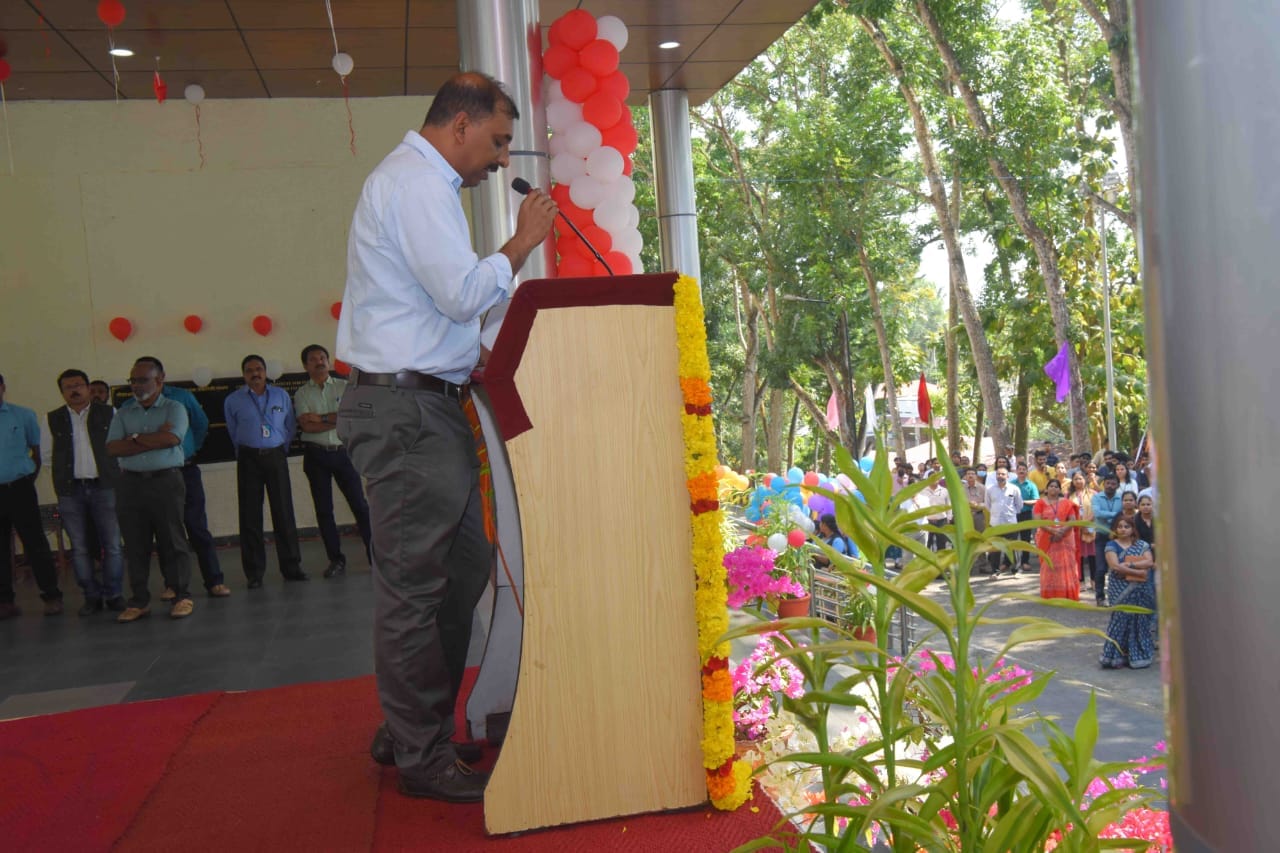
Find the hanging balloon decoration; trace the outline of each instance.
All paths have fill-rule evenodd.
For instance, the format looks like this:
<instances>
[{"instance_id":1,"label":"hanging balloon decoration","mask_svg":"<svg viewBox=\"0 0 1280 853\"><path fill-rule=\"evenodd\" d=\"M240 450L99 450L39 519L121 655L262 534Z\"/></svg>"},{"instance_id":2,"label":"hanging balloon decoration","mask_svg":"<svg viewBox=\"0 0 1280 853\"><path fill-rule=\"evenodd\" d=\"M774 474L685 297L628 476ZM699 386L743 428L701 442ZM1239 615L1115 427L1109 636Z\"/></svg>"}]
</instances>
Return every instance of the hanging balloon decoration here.
<instances>
[{"instance_id":1,"label":"hanging balloon decoration","mask_svg":"<svg viewBox=\"0 0 1280 853\"><path fill-rule=\"evenodd\" d=\"M201 317L194 314L185 316L183 323L184 327L189 333L196 334L200 332L203 326L203 321Z\"/></svg>"},{"instance_id":2,"label":"hanging balloon decoration","mask_svg":"<svg viewBox=\"0 0 1280 853\"><path fill-rule=\"evenodd\" d=\"M206 387L211 383L213 376L213 370L208 367L202 366L194 368L192 375L192 381L200 388Z\"/></svg>"},{"instance_id":3,"label":"hanging balloon decoration","mask_svg":"<svg viewBox=\"0 0 1280 853\"><path fill-rule=\"evenodd\" d=\"M97 15L100 20L108 29L108 43L113 75L113 83L116 101L119 102L119 74L115 57L114 30L124 22L126 15L125 7L120 0L99 0L97 7Z\"/></svg>"},{"instance_id":4,"label":"hanging balloon decoration","mask_svg":"<svg viewBox=\"0 0 1280 853\"><path fill-rule=\"evenodd\" d=\"M205 98L205 91L200 84L193 83L186 86L184 90L184 97L186 101L194 106L195 114L197 143L201 169L205 168L206 162L202 139L201 110L200 105Z\"/></svg>"},{"instance_id":5,"label":"hanging balloon decoration","mask_svg":"<svg viewBox=\"0 0 1280 853\"><path fill-rule=\"evenodd\" d=\"M331 316L336 320L339 319L343 302L339 301L331 304L330 309Z\"/></svg>"},{"instance_id":6,"label":"hanging balloon decoration","mask_svg":"<svg viewBox=\"0 0 1280 853\"><path fill-rule=\"evenodd\" d=\"M159 74L158 65L159 56L155 56L156 63L153 75L153 91L158 103L163 104L167 96L167 85Z\"/></svg>"},{"instance_id":7,"label":"hanging balloon decoration","mask_svg":"<svg viewBox=\"0 0 1280 853\"><path fill-rule=\"evenodd\" d=\"M132 323L127 318L116 316L108 323L108 329L111 335L121 342L123 342L131 336L134 330Z\"/></svg>"},{"instance_id":8,"label":"hanging balloon decoration","mask_svg":"<svg viewBox=\"0 0 1280 853\"><path fill-rule=\"evenodd\" d=\"M270 334L273 328L273 323L270 317L266 315L256 315L252 321L252 326L255 332L264 337Z\"/></svg>"},{"instance_id":9,"label":"hanging balloon decoration","mask_svg":"<svg viewBox=\"0 0 1280 853\"><path fill-rule=\"evenodd\" d=\"M268 359L265 363L265 371L268 378L274 382L283 374L283 365L278 359Z\"/></svg>"},{"instance_id":10,"label":"hanging balloon decoration","mask_svg":"<svg viewBox=\"0 0 1280 853\"><path fill-rule=\"evenodd\" d=\"M332 9L331 0L325 0L325 6L334 46L334 55L331 62L331 66L340 78L348 120L349 138L349 145L352 156L357 156L354 125L350 102L348 79L354 68L354 61L350 55L340 51L337 38Z\"/></svg>"},{"instance_id":11,"label":"hanging balloon decoration","mask_svg":"<svg viewBox=\"0 0 1280 853\"><path fill-rule=\"evenodd\" d=\"M619 69L620 53L628 42L627 26L615 16L594 17L583 9L573 9L556 20L549 29L543 67L546 78L546 116L552 135L549 143L553 197L562 213L595 245L615 274L640 273L643 242L637 227L640 215L633 203L635 194L631 158L639 142L627 101L631 84ZM558 276L565 277L603 275L608 271L570 231L557 229Z\"/></svg>"},{"instance_id":12,"label":"hanging balloon decoration","mask_svg":"<svg viewBox=\"0 0 1280 853\"><path fill-rule=\"evenodd\" d=\"M9 121L7 113L7 97L5 91L5 82L11 74L11 66L3 57L8 48L4 45L4 50L0 50L0 111L3 117L5 136L6 150L10 175L14 175L14 168L11 142L9 128Z\"/></svg>"}]
</instances>

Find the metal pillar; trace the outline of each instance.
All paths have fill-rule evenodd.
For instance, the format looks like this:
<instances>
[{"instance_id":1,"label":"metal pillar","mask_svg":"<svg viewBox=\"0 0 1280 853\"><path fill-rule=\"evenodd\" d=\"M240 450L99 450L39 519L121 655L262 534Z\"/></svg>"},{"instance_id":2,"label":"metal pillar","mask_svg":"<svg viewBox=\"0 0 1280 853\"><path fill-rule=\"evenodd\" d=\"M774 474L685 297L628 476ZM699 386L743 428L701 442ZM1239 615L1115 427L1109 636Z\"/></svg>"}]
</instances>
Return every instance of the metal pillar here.
<instances>
[{"instance_id":1,"label":"metal pillar","mask_svg":"<svg viewBox=\"0 0 1280 853\"><path fill-rule=\"evenodd\" d=\"M649 98L656 197L662 265L664 270L681 272L701 282L701 277L690 131L688 94L682 90L660 90L651 93Z\"/></svg>"},{"instance_id":2,"label":"metal pillar","mask_svg":"<svg viewBox=\"0 0 1280 853\"><path fill-rule=\"evenodd\" d=\"M483 256L495 252L513 235L521 197L509 188L512 178L522 177L535 187L549 188L550 182L545 106L542 102L539 11L539 0L457 0L458 37L462 71L483 71L502 83L515 102L522 117L515 122L510 154L510 167L471 190L471 219L475 250ZM531 256L516 276L519 281L547 277L554 264L554 244L549 240Z\"/></svg>"},{"instance_id":3,"label":"metal pillar","mask_svg":"<svg viewBox=\"0 0 1280 853\"><path fill-rule=\"evenodd\" d=\"M1271 850L1280 836L1280 811L1268 801L1280 747L1274 720L1280 684L1265 662L1280 643L1280 623L1272 612L1280 596L1280 574L1274 566L1276 475L1263 460L1280 444L1280 409L1274 361L1268 354L1280 313L1280 292L1275 283L1274 245L1280 230L1280 203L1275 176L1280 172L1280 113L1273 104L1280 85L1280 19L1273 0L1207 4L1200 0L1135 0L1134 16L1141 110L1140 151L1141 246L1146 288L1147 335L1159 482L1161 604L1171 752L1171 820L1179 852ZM1223 460L1235 462L1224 477Z\"/></svg>"}]
</instances>

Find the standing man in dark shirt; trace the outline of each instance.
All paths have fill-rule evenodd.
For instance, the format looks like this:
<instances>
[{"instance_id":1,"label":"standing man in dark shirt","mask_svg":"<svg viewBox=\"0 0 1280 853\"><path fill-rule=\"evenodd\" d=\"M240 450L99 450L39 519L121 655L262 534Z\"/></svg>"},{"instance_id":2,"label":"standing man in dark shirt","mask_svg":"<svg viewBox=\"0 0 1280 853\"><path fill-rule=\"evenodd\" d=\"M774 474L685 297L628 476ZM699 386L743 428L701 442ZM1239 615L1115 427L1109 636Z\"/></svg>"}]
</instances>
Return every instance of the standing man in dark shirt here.
<instances>
[{"instance_id":1,"label":"standing man in dark shirt","mask_svg":"<svg viewBox=\"0 0 1280 853\"><path fill-rule=\"evenodd\" d=\"M370 748L376 761L397 765L401 793L455 802L481 801L486 779L459 760L452 742L454 708L463 673L474 609L488 580L493 552L483 530L476 446L461 400L480 355L480 321L485 312L511 298L514 273L549 234L557 208L545 193L533 189L519 208L515 235L495 253L482 259L473 250L458 190L475 186L507 164L517 106L495 81L481 73L461 73L439 88L420 131L412 131L374 170L364 184L349 233L347 282L338 330L337 356L356 367L339 409L338 432L366 483L373 534L377 689L386 721Z\"/></svg>"},{"instance_id":2,"label":"standing man in dark shirt","mask_svg":"<svg viewBox=\"0 0 1280 853\"><path fill-rule=\"evenodd\" d=\"M207 437L209 426L208 417L192 392L186 389L166 384L162 390L163 395L181 404L188 413L189 429L182 443L184 462L182 472L186 490L184 506L184 526L191 549L196 557L208 596L217 598L230 596L231 592L225 581L212 535L208 527L205 494L200 467L195 463L195 457ZM161 597L166 600L172 599L172 590L167 589Z\"/></svg>"},{"instance_id":3,"label":"standing man in dark shirt","mask_svg":"<svg viewBox=\"0 0 1280 853\"><path fill-rule=\"evenodd\" d=\"M236 453L241 557L249 589L262 587L266 566L262 505L264 487L269 503L279 565L285 581L306 581L310 578L302 569L292 498L287 451L297 429L290 397L283 389L267 383L265 360L260 356L252 353L241 360L245 386L228 395L224 403L224 411L228 432Z\"/></svg>"}]
</instances>

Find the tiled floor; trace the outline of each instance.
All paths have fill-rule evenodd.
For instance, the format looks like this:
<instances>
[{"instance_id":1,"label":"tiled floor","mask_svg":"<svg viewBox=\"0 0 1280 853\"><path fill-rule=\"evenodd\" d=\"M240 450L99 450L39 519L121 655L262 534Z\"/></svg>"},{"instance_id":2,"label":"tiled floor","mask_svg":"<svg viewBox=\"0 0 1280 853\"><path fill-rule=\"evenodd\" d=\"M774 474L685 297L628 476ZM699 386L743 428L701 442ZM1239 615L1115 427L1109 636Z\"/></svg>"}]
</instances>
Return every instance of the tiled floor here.
<instances>
[{"instance_id":1,"label":"tiled floor","mask_svg":"<svg viewBox=\"0 0 1280 853\"><path fill-rule=\"evenodd\" d=\"M75 615L83 600L72 575L59 577L67 611L58 617L44 617L35 584L28 580L17 587L23 616L0 623L0 719L216 690L249 690L312 681L353 677L372 673L372 594L369 569L360 555L359 539L346 539L343 547L350 561L346 577L325 581L321 576L327 562L319 540L302 542L303 564L313 579L307 583L284 583L270 557L266 581L260 590L248 591L236 548L221 549L218 556L233 596L223 599L208 599L195 571L195 613L185 620L171 620L157 597L163 586L154 563L152 573L153 615L133 624L117 624L107 611L85 619Z\"/></svg>"}]
</instances>

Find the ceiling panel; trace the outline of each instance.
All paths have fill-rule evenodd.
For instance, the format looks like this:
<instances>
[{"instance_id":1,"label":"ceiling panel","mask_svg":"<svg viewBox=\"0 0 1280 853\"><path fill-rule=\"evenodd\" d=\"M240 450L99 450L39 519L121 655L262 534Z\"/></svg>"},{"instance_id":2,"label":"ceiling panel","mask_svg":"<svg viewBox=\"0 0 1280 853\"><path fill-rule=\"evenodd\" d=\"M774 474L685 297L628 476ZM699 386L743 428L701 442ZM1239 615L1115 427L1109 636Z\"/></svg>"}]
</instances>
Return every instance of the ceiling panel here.
<instances>
[{"instance_id":1,"label":"ceiling panel","mask_svg":"<svg viewBox=\"0 0 1280 853\"><path fill-rule=\"evenodd\" d=\"M116 58L116 66L121 72L149 70L158 62L161 69L238 69L251 68L250 56L239 33L234 30L164 30L151 33L117 33L115 44L135 50L134 57ZM69 31L62 34L72 46L86 58L93 68L109 72L112 65L107 45L100 33L89 31Z\"/></svg>"},{"instance_id":2,"label":"ceiling panel","mask_svg":"<svg viewBox=\"0 0 1280 853\"><path fill-rule=\"evenodd\" d=\"M324 30L327 36L329 29L329 22L323 0L226 0L232 11L239 26L245 29L288 29L311 28ZM405 24L405 0L331 0L335 28L341 35L347 28L403 28Z\"/></svg>"},{"instance_id":3,"label":"ceiling panel","mask_svg":"<svg viewBox=\"0 0 1280 853\"><path fill-rule=\"evenodd\" d=\"M81 55L56 33L48 30L16 30L3 33L7 46L6 61L11 64L14 81L27 75L42 72L85 71L90 69Z\"/></svg>"},{"instance_id":4,"label":"ceiling panel","mask_svg":"<svg viewBox=\"0 0 1280 853\"><path fill-rule=\"evenodd\" d=\"M775 42L781 34L776 25L761 24L749 25L723 25L717 28L715 36L699 45L690 57L690 61L737 61L740 69Z\"/></svg>"},{"instance_id":5,"label":"ceiling panel","mask_svg":"<svg viewBox=\"0 0 1280 853\"><path fill-rule=\"evenodd\" d=\"M451 66L456 70L460 60L456 31L452 29L433 27L411 27L408 32L408 64L412 67L434 67ZM403 40L400 55L404 54Z\"/></svg>"},{"instance_id":6,"label":"ceiling panel","mask_svg":"<svg viewBox=\"0 0 1280 853\"><path fill-rule=\"evenodd\" d=\"M209 28L218 29L233 28L235 24L223 0L124 0L126 19L116 31L121 32L143 29L194 29ZM53 28L63 30L92 30L106 33L106 27L97 17L95 0L4 0L0 5L0 29L37 27L41 14Z\"/></svg>"},{"instance_id":7,"label":"ceiling panel","mask_svg":"<svg viewBox=\"0 0 1280 853\"><path fill-rule=\"evenodd\" d=\"M259 69L330 69L334 53L332 36L328 30L304 29L286 30L245 30L244 37ZM341 32L339 43L341 50L352 56L357 65L357 69L399 67L403 65L404 43L404 31L395 29L352 29Z\"/></svg>"},{"instance_id":8,"label":"ceiling panel","mask_svg":"<svg viewBox=\"0 0 1280 853\"><path fill-rule=\"evenodd\" d=\"M272 97L314 97L343 98L342 80L331 69L289 70L262 70L262 76ZM347 81L351 98L397 96L404 93L404 71L400 68L369 68L358 74L350 74Z\"/></svg>"},{"instance_id":9,"label":"ceiling panel","mask_svg":"<svg viewBox=\"0 0 1280 853\"><path fill-rule=\"evenodd\" d=\"M436 27L447 28L452 30L456 29L456 0L407 0L409 11L408 26L413 27Z\"/></svg>"}]
</instances>

